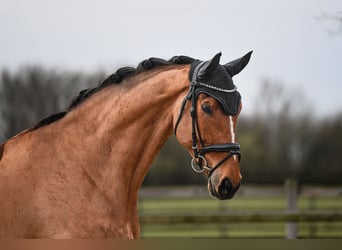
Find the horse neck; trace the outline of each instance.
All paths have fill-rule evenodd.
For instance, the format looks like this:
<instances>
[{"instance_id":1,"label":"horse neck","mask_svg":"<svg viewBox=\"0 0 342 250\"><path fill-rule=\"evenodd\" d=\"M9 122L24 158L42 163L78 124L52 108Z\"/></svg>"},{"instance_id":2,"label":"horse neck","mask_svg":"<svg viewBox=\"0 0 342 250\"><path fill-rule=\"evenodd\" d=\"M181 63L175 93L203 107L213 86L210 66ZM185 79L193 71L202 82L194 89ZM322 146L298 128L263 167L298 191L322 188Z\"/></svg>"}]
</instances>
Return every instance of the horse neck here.
<instances>
[{"instance_id":1,"label":"horse neck","mask_svg":"<svg viewBox=\"0 0 342 250\"><path fill-rule=\"evenodd\" d=\"M108 197L116 197L120 194L124 197L130 199L137 195L138 190L153 160L165 142L172 132L173 112L184 97L189 86L188 76L189 66L175 66L167 69L147 73L145 77L139 75L120 84L108 87L100 91L69 114L69 132L75 140L71 145L75 148L80 147L79 152L83 152L79 157L83 157L84 168L96 184L106 191ZM74 122L75 120L82 119L82 122Z\"/></svg>"}]
</instances>

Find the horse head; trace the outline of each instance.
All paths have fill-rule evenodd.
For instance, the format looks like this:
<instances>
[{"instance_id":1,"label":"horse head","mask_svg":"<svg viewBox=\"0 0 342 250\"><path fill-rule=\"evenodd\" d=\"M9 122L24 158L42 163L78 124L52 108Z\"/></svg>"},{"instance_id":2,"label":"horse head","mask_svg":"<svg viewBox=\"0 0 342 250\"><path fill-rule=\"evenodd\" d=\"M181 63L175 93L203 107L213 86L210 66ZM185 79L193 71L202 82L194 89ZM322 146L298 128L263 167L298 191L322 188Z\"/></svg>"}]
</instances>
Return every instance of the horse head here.
<instances>
[{"instance_id":1,"label":"horse head","mask_svg":"<svg viewBox=\"0 0 342 250\"><path fill-rule=\"evenodd\" d=\"M231 199L238 189L242 178L239 165L241 155L240 152L240 145L237 143L235 133L237 120L242 107L240 94L233 82L232 77L240 72L247 64L248 64L252 51L244 56L228 63L224 65L219 64L221 53L216 54L210 61L203 61L195 60L191 65L189 74L190 84L190 88L188 93L179 107L174 111L174 130L179 143L187 149L192 157L191 165L195 172L205 172L208 177L208 190L215 197L219 199Z\"/></svg>"}]
</instances>

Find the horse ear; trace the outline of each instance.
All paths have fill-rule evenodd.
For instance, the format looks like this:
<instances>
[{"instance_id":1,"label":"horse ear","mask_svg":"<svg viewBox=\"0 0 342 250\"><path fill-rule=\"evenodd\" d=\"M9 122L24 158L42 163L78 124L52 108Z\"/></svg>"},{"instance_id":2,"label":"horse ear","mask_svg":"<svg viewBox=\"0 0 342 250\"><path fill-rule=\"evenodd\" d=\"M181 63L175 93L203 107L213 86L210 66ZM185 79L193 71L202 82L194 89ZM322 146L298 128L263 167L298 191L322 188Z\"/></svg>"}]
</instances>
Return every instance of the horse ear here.
<instances>
[{"instance_id":1,"label":"horse ear","mask_svg":"<svg viewBox=\"0 0 342 250\"><path fill-rule=\"evenodd\" d=\"M242 57L232 61L224 65L225 68L230 75L232 77L237 74L241 72L248 63L250 59L251 55L253 51L251 51Z\"/></svg>"},{"instance_id":2,"label":"horse ear","mask_svg":"<svg viewBox=\"0 0 342 250\"><path fill-rule=\"evenodd\" d=\"M198 77L200 78L204 78L211 74L217 67L219 64L220 58L222 54L223 53L219 52L210 60L204 63L204 64L200 69L198 73Z\"/></svg>"}]
</instances>

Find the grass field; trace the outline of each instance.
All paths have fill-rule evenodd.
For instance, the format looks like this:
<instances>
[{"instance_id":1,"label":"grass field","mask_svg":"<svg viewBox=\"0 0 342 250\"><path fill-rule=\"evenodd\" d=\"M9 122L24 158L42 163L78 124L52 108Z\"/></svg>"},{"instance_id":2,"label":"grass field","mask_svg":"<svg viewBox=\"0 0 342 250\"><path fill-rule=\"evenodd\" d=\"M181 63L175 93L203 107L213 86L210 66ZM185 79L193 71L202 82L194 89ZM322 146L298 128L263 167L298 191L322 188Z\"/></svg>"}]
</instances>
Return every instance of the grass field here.
<instances>
[{"instance_id":1,"label":"grass field","mask_svg":"<svg viewBox=\"0 0 342 250\"><path fill-rule=\"evenodd\" d=\"M210 197L206 198L184 198L180 199L174 198L145 198L140 200L139 207L140 214L151 214L155 215L162 214L192 214L230 212L263 212L286 211L286 200L284 196L257 197L239 196L229 201L220 201ZM285 238L285 223L277 222L249 222L241 223L204 223L158 224L141 224L141 237L144 238ZM342 238L342 221L337 222L304 222L298 223L298 234L299 238ZM342 211L342 197L329 197L303 196L298 198L297 204L299 211Z\"/></svg>"}]
</instances>

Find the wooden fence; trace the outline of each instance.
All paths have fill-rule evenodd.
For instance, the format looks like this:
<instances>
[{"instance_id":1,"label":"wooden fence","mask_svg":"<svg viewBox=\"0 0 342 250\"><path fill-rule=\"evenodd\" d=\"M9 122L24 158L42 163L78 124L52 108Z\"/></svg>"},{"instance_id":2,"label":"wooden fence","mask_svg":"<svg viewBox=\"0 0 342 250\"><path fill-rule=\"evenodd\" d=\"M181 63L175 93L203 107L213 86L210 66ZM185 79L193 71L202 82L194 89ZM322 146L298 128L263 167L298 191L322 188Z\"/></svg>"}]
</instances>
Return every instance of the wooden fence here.
<instances>
[{"instance_id":1,"label":"wooden fence","mask_svg":"<svg viewBox=\"0 0 342 250\"><path fill-rule=\"evenodd\" d=\"M286 200L287 208L283 211L246 211L242 212L222 211L214 211L200 214L195 212L186 214L182 213L178 214L147 214L141 213L139 221L143 224L167 224L172 225L188 223L218 223L216 224L231 223L258 222L284 222L285 226L286 238L290 239L294 239L298 237L297 223L308 222L342 222L342 209L324 211L326 210L298 211L297 206L298 194L307 195L311 197L320 196L325 196L342 197L342 187L331 189L313 187L300 190L296 182L292 180L288 180L283 187L278 188L268 189L268 195L277 195L281 194ZM163 197L164 200L167 196L175 198L200 197L204 195L208 195L206 190L199 188L178 190L176 189L157 189L143 190L141 193L143 198L151 197ZM250 195L250 191L244 190L245 194ZM259 190L259 195L266 193Z\"/></svg>"}]
</instances>

